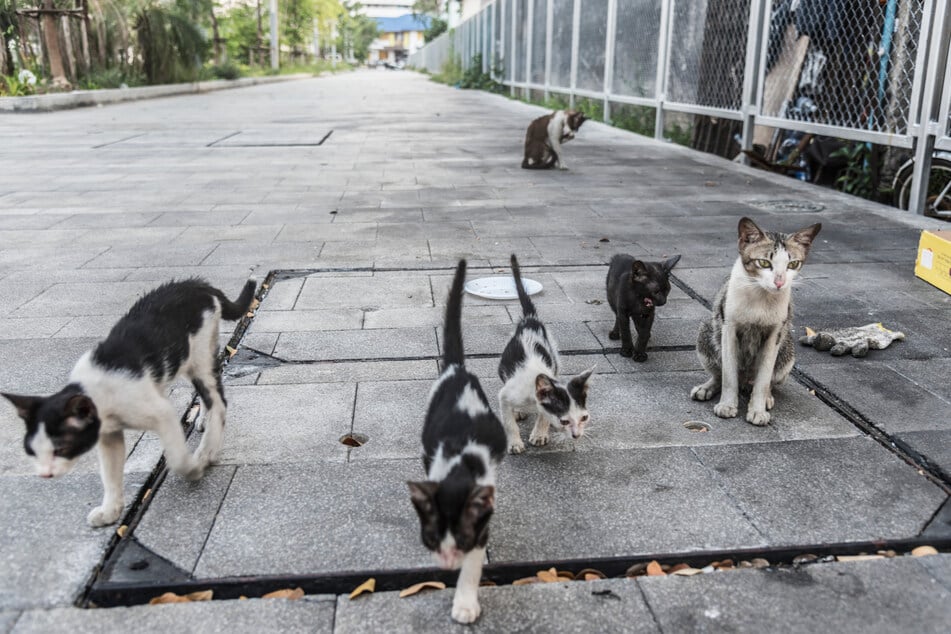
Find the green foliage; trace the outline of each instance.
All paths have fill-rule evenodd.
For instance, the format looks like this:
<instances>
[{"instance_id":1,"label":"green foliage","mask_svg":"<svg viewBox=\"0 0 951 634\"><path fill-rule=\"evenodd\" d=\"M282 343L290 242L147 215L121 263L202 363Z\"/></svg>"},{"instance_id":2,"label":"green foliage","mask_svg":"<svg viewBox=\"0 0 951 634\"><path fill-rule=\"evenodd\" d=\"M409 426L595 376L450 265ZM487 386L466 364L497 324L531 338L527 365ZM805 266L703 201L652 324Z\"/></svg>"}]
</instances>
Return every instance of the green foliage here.
<instances>
[{"instance_id":1,"label":"green foliage","mask_svg":"<svg viewBox=\"0 0 951 634\"><path fill-rule=\"evenodd\" d=\"M279 17L281 24L281 35L285 43L291 47L293 59L303 56L305 43L312 41L313 23L317 9L314 0L284 0L279 7Z\"/></svg>"},{"instance_id":2,"label":"green foliage","mask_svg":"<svg viewBox=\"0 0 951 634\"><path fill-rule=\"evenodd\" d=\"M622 105L612 104L611 111L610 122L613 126L646 136L653 136L655 123L656 109L648 106Z\"/></svg>"},{"instance_id":3,"label":"green foliage","mask_svg":"<svg viewBox=\"0 0 951 634\"><path fill-rule=\"evenodd\" d=\"M869 144L861 142L855 142L844 146L832 154L830 158L841 158L846 160L846 165L835 182L835 187L845 193L869 199L875 198L876 190L870 167L871 149Z\"/></svg>"},{"instance_id":4,"label":"green foliage","mask_svg":"<svg viewBox=\"0 0 951 634\"><path fill-rule=\"evenodd\" d=\"M459 87L465 89L477 89L490 92L501 93L504 91L504 86L493 80L491 75L482 71L483 60L481 53L477 53L472 59L469 68L464 71L458 83Z\"/></svg>"},{"instance_id":5,"label":"green foliage","mask_svg":"<svg viewBox=\"0 0 951 634\"><path fill-rule=\"evenodd\" d=\"M369 52L369 48L373 41L378 35L378 24L376 20L358 12L362 6L359 2L345 2L338 19L338 35L337 44L338 52L345 55L349 46L355 59L359 61L365 61Z\"/></svg>"},{"instance_id":6,"label":"green foliage","mask_svg":"<svg viewBox=\"0 0 951 634\"><path fill-rule=\"evenodd\" d=\"M139 51L142 59L143 71L150 84L170 83L195 80L198 76L203 62L208 52L208 45L201 31L188 17L157 4L150 4L139 11L135 16L134 29L136 33Z\"/></svg>"},{"instance_id":7,"label":"green foliage","mask_svg":"<svg viewBox=\"0 0 951 634\"><path fill-rule=\"evenodd\" d=\"M119 88L124 85L128 87L140 86L146 84L146 79L142 73L133 67L113 67L102 69L93 69L79 80L79 88L86 90L109 89Z\"/></svg>"},{"instance_id":8,"label":"green foliage","mask_svg":"<svg viewBox=\"0 0 951 634\"><path fill-rule=\"evenodd\" d=\"M232 80L240 78L244 74L241 67L233 62L229 61L221 64L208 66L208 70L211 76L215 79Z\"/></svg>"},{"instance_id":9,"label":"green foliage","mask_svg":"<svg viewBox=\"0 0 951 634\"><path fill-rule=\"evenodd\" d=\"M430 23L428 28L424 32L424 42L428 43L436 38L448 30L448 21L436 16L430 16Z\"/></svg>"},{"instance_id":10,"label":"green foliage","mask_svg":"<svg viewBox=\"0 0 951 634\"><path fill-rule=\"evenodd\" d=\"M34 88L25 82L21 82L16 75L0 75L0 96L27 96L33 94Z\"/></svg>"},{"instance_id":11,"label":"green foliage","mask_svg":"<svg viewBox=\"0 0 951 634\"><path fill-rule=\"evenodd\" d=\"M266 45L258 40L258 29L257 6L239 4L234 6L219 19L220 36L226 41L226 46L229 59L249 64L256 62L256 47ZM264 21L262 16L262 27Z\"/></svg>"}]
</instances>

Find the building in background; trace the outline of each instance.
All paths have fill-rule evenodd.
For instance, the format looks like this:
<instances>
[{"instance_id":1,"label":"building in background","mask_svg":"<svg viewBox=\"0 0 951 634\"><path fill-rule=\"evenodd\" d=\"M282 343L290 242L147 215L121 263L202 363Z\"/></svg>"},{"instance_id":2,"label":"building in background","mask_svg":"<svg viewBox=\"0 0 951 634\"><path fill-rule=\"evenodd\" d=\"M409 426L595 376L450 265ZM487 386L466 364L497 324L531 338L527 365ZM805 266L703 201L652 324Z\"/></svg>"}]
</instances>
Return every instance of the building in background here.
<instances>
[{"instance_id":1,"label":"building in background","mask_svg":"<svg viewBox=\"0 0 951 634\"><path fill-rule=\"evenodd\" d=\"M361 3L360 13L372 18L394 18L412 13L413 0L369 0Z\"/></svg>"},{"instance_id":2,"label":"building in background","mask_svg":"<svg viewBox=\"0 0 951 634\"><path fill-rule=\"evenodd\" d=\"M381 63L396 65L404 62L408 56L423 46L424 42L424 33L429 26L430 18L426 16L413 16L410 12L396 17L376 17L380 35L370 46L368 61L372 66Z\"/></svg>"}]
</instances>

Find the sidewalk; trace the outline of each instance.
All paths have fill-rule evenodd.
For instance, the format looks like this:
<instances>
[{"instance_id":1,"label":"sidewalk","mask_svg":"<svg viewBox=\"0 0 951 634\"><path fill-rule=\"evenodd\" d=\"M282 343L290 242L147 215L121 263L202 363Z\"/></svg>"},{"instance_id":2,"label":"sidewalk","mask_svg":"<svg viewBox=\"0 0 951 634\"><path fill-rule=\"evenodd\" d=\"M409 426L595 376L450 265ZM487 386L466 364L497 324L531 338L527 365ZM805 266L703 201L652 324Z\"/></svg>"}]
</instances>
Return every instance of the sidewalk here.
<instances>
[{"instance_id":1,"label":"sidewalk","mask_svg":"<svg viewBox=\"0 0 951 634\"><path fill-rule=\"evenodd\" d=\"M500 585L484 589L480 631L944 631L951 616L951 555L827 563L663 577L515 586L509 582L544 569L596 568L616 578L632 563L657 559L666 564L761 557L788 564L797 554L846 555L927 543L951 548L951 330L951 297L912 276L920 228L948 226L590 122L566 149L569 172L519 170L525 126L541 110L502 97L446 88L413 73L368 72L57 113L0 116L0 294L8 300L0 319L0 389L16 393L58 390L78 356L104 334L139 294L172 277L201 275L232 296L251 271L270 286L224 374L229 410L221 461L198 484L152 473L162 451L154 436L128 437L126 536L85 526L85 517L102 493L94 454L86 456L73 474L51 482L35 477L22 448L21 424L10 407L0 405L0 632L109 631L133 622L139 631L451 631L451 589L399 600L393 591L437 575L421 542L404 481L422 477L419 436L427 392L436 375L445 297L456 260L468 257L471 278L508 272L508 254L517 252L525 275L545 285L535 304L560 345L567 374L598 365L588 401L594 426L578 443L563 438L504 461L485 577ZM693 349L698 326L736 254L735 222L746 214L768 229L791 230L816 222L824 224L795 294L797 330L881 322L908 338L861 361L797 347L799 374L779 391L770 427L714 417L711 404L690 401L688 390L704 376ZM641 365L621 357L607 335L614 318L604 299L605 262L617 251L658 259L680 253L676 285L655 323L649 360ZM465 297L463 324L468 362L491 398L498 392L497 359L519 316L517 304ZM84 610L74 604L133 605L159 593L214 588L216 602ZM271 590L300 585L309 594L298 602L252 599ZM372 575L379 592L350 601L345 594ZM184 384L172 396L184 414L193 396ZM364 434L367 444L352 449L338 442L347 433ZM708 424L706 434L685 429L687 420Z\"/></svg>"}]
</instances>

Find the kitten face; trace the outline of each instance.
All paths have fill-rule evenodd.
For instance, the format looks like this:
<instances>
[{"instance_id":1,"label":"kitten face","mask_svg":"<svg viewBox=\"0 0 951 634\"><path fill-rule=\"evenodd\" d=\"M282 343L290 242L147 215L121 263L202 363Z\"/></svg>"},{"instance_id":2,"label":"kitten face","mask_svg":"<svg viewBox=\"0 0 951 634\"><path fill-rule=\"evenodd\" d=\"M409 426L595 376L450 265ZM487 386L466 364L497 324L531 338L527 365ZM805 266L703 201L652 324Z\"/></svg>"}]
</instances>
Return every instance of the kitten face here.
<instances>
[{"instance_id":1,"label":"kitten face","mask_svg":"<svg viewBox=\"0 0 951 634\"><path fill-rule=\"evenodd\" d=\"M407 483L410 489L411 498L420 520L422 542L432 553L437 564L444 569L454 569L459 568L466 553L478 547L487 545L489 521L494 510L494 487L477 485L460 481L451 474L444 480L440 482L427 481Z\"/></svg>"},{"instance_id":2,"label":"kitten face","mask_svg":"<svg viewBox=\"0 0 951 634\"><path fill-rule=\"evenodd\" d=\"M574 139L576 133L580 128L583 123L587 119L583 113L571 110L566 111L560 140L563 141Z\"/></svg>"},{"instance_id":3,"label":"kitten face","mask_svg":"<svg viewBox=\"0 0 951 634\"><path fill-rule=\"evenodd\" d=\"M738 249L744 268L749 276L763 289L771 293L777 293L793 283L801 270L813 241L822 226L818 223L801 229L791 234L763 231L750 219L745 217L740 220L738 228Z\"/></svg>"},{"instance_id":4,"label":"kitten face","mask_svg":"<svg viewBox=\"0 0 951 634\"><path fill-rule=\"evenodd\" d=\"M645 308L651 309L657 306L662 306L666 303L670 288L669 273L679 260L681 256L677 255L661 263L645 262L639 260L633 261L630 279L633 291L639 298Z\"/></svg>"},{"instance_id":5,"label":"kitten face","mask_svg":"<svg viewBox=\"0 0 951 634\"><path fill-rule=\"evenodd\" d=\"M95 406L92 401L73 386L68 386L60 392L49 397L24 396L9 394L2 395L15 405L20 416L26 424L26 433L24 439L24 449L33 460L38 475L45 478L58 477L69 472L79 457L94 446L98 440L100 423Z\"/></svg>"},{"instance_id":6,"label":"kitten face","mask_svg":"<svg viewBox=\"0 0 951 634\"><path fill-rule=\"evenodd\" d=\"M590 416L586 406L586 400L590 378L594 370L593 367L573 378L565 385L545 374L539 374L536 379L536 397L541 408L560 423L571 435L574 440L582 436L586 427L590 421Z\"/></svg>"}]
</instances>

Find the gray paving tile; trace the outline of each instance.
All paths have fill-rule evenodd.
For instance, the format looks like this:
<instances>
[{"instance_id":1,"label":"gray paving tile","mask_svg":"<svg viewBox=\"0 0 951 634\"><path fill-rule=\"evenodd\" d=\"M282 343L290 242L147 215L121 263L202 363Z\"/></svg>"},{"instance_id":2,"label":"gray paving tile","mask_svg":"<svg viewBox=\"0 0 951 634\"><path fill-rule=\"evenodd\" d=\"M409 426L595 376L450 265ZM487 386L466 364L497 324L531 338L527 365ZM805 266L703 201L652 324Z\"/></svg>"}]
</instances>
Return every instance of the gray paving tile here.
<instances>
[{"instance_id":1,"label":"gray paving tile","mask_svg":"<svg viewBox=\"0 0 951 634\"><path fill-rule=\"evenodd\" d=\"M311 332L290 332L282 333L273 354L281 359L314 361L318 360L398 358L428 356L436 356L438 352L434 328L403 328L395 329L331 331Z\"/></svg>"},{"instance_id":2,"label":"gray paving tile","mask_svg":"<svg viewBox=\"0 0 951 634\"><path fill-rule=\"evenodd\" d=\"M346 460L346 448L337 441L340 437L350 431L355 388L353 384L337 383L304 385L234 386L228 388L226 394L229 404L223 445L219 458L221 464L291 463L314 459L340 461Z\"/></svg>"},{"instance_id":3,"label":"gray paving tile","mask_svg":"<svg viewBox=\"0 0 951 634\"><path fill-rule=\"evenodd\" d=\"M41 294L18 308L15 315L20 317L72 316L91 315L109 315L122 314L142 295L156 286L153 282L111 282L107 283L83 283L55 284Z\"/></svg>"},{"instance_id":4,"label":"gray paving tile","mask_svg":"<svg viewBox=\"0 0 951 634\"><path fill-rule=\"evenodd\" d=\"M918 632L940 632L945 630L951 614L948 589L940 587L913 559L898 559L826 564L789 569L741 570L684 578L641 578L637 581L660 627L665 631L737 632L748 631L781 631L807 634L818 631L852 633L913 631Z\"/></svg>"},{"instance_id":5,"label":"gray paving tile","mask_svg":"<svg viewBox=\"0 0 951 634\"><path fill-rule=\"evenodd\" d=\"M454 589L427 591L413 597L401 599L393 592L365 595L352 601L343 595L338 599L334 632L338 634L378 631L431 633L454 632L517 632L522 631L588 633L595 627L600 632L660 632L635 583L628 580L604 580L593 582L560 583L480 588L479 595L482 612L476 624L465 626L453 622L450 616ZM612 595L594 593L610 591Z\"/></svg>"},{"instance_id":6,"label":"gray paving tile","mask_svg":"<svg viewBox=\"0 0 951 634\"><path fill-rule=\"evenodd\" d=\"M2 610L0 613L0 632L7 634L11 631L20 615L20 611L12 611Z\"/></svg>"},{"instance_id":7,"label":"gray paving tile","mask_svg":"<svg viewBox=\"0 0 951 634\"><path fill-rule=\"evenodd\" d=\"M947 496L940 489L870 438L862 436L855 438L795 441L748 446L720 446L696 447L694 451L772 544L828 543L916 536Z\"/></svg>"},{"instance_id":8,"label":"gray paving tile","mask_svg":"<svg viewBox=\"0 0 951 634\"><path fill-rule=\"evenodd\" d=\"M895 437L922 455L930 462L938 467L946 474L951 475L951 430L944 429L928 431L911 432L896 434Z\"/></svg>"},{"instance_id":9,"label":"gray paving tile","mask_svg":"<svg viewBox=\"0 0 951 634\"><path fill-rule=\"evenodd\" d=\"M918 385L951 403L951 382L947 381L951 373L951 359L945 358L938 359L927 359L899 360L886 362L889 367Z\"/></svg>"},{"instance_id":10,"label":"gray paving tile","mask_svg":"<svg viewBox=\"0 0 951 634\"><path fill-rule=\"evenodd\" d=\"M508 457L499 471L499 492L489 548L489 558L492 563L632 555L641 553L678 552L760 545L767 543L687 448L659 448L630 451L555 453L529 453Z\"/></svg>"},{"instance_id":11,"label":"gray paving tile","mask_svg":"<svg viewBox=\"0 0 951 634\"><path fill-rule=\"evenodd\" d=\"M93 529L86 524L86 515L101 502L102 490L99 475L69 474L52 481L33 476L2 476L0 484L0 506L5 509L3 521L0 525L0 559L4 572L0 584L0 609L10 610L63 605L72 602L84 588L91 569L103 554L115 528ZM138 473L125 476L125 493L127 504L133 499L137 488L143 483L147 474Z\"/></svg>"},{"instance_id":12,"label":"gray paving tile","mask_svg":"<svg viewBox=\"0 0 951 634\"><path fill-rule=\"evenodd\" d=\"M306 465L261 465L239 467L194 573L200 578L256 574L308 574L336 571L374 570L384 568L426 568L433 565L429 554L419 541L419 526L406 489L405 480L422 477L422 468L420 460L341 464L326 463L317 471ZM360 505L342 504L342 500L360 499Z\"/></svg>"},{"instance_id":13,"label":"gray paving tile","mask_svg":"<svg viewBox=\"0 0 951 634\"><path fill-rule=\"evenodd\" d=\"M24 613L14 629L14 634L27 634L56 631L95 632L121 631L134 622L137 632L158 634L173 631L192 634L246 632L328 633L333 630L335 606L332 598L320 599L306 597L302 600L258 599L202 602L156 606L140 606L98 609L61 608L49 610L34 610Z\"/></svg>"},{"instance_id":14,"label":"gray paving tile","mask_svg":"<svg viewBox=\"0 0 951 634\"><path fill-rule=\"evenodd\" d=\"M255 332L315 331L330 330L359 329L363 326L364 316L363 310L358 309L347 309L335 308L327 310L262 311L257 314L249 330Z\"/></svg>"},{"instance_id":15,"label":"gray paving tile","mask_svg":"<svg viewBox=\"0 0 951 634\"><path fill-rule=\"evenodd\" d=\"M501 356L502 352L514 333L516 327L512 324L499 324L484 326L466 326L463 333L463 341L466 354L492 354ZM548 322L546 327L561 352L572 351L583 351L600 350L601 346L586 324L582 323L559 322L555 323ZM438 332L440 347L442 344L442 333L440 328Z\"/></svg>"},{"instance_id":16,"label":"gray paving tile","mask_svg":"<svg viewBox=\"0 0 951 634\"><path fill-rule=\"evenodd\" d=\"M439 375L436 360L415 361L331 362L307 364L288 364L264 369L258 381L258 385L271 385L309 383L344 383L363 381L405 380L420 379L434 380Z\"/></svg>"},{"instance_id":17,"label":"gray paving tile","mask_svg":"<svg viewBox=\"0 0 951 634\"><path fill-rule=\"evenodd\" d=\"M211 529L221 502L225 496L237 467L231 466L213 466L205 474L201 480L193 482L178 478L171 478L164 482L155 494L148 511L135 529L134 535L141 544L187 572L193 570L203 547L205 538Z\"/></svg>"},{"instance_id":18,"label":"gray paving tile","mask_svg":"<svg viewBox=\"0 0 951 634\"><path fill-rule=\"evenodd\" d=\"M442 327L444 321L445 309L444 305L435 307L407 308L385 308L367 311L364 318L363 327L367 329L419 327L425 326ZM466 332L473 325L505 324L512 328L512 320L506 307L502 305L493 305L489 306L468 306L464 309L463 318L463 327Z\"/></svg>"},{"instance_id":19,"label":"gray paving tile","mask_svg":"<svg viewBox=\"0 0 951 634\"><path fill-rule=\"evenodd\" d=\"M427 307L433 304L428 275L410 276L398 276L381 274L371 278L359 277L345 277L337 278L319 277L306 279L295 308L303 310L310 309L326 309L334 307L381 308L392 308L404 306Z\"/></svg>"}]
</instances>

